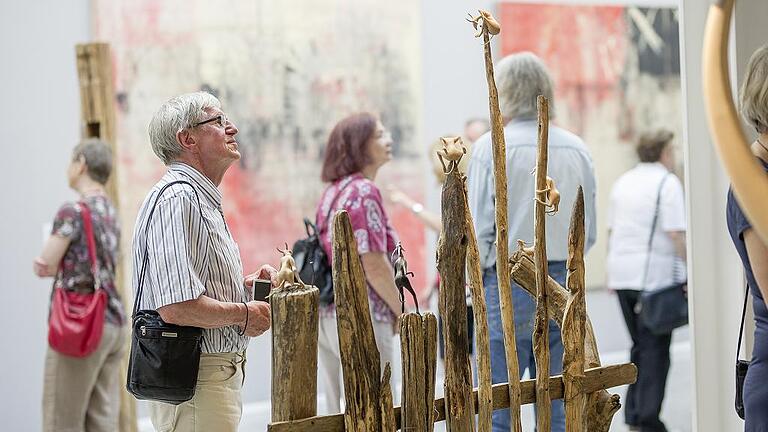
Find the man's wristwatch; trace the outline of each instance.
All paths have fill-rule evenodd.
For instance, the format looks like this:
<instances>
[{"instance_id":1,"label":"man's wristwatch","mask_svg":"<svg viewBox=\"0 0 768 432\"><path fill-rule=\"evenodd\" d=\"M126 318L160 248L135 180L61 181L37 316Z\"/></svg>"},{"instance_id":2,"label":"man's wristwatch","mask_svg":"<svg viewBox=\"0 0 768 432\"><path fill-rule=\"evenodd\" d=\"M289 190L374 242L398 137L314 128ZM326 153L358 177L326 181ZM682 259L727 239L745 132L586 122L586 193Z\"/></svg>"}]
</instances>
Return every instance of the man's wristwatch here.
<instances>
[{"instance_id":1,"label":"man's wristwatch","mask_svg":"<svg viewBox=\"0 0 768 432\"><path fill-rule=\"evenodd\" d=\"M411 211L415 214L417 215L421 213L424 209L424 206L420 203L414 203L411 207Z\"/></svg>"}]
</instances>

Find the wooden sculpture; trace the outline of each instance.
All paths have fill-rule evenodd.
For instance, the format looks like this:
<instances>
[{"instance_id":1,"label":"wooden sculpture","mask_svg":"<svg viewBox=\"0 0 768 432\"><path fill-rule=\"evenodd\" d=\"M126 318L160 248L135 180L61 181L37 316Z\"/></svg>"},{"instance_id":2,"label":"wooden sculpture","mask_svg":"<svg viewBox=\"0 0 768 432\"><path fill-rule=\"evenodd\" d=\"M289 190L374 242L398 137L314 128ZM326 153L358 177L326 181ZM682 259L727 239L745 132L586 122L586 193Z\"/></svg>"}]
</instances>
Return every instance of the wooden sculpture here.
<instances>
[{"instance_id":1,"label":"wooden sculpture","mask_svg":"<svg viewBox=\"0 0 768 432\"><path fill-rule=\"evenodd\" d=\"M283 255L280 261L280 268L277 274L277 288L282 289L291 288L295 286L304 288L305 286L300 277L298 269L292 254L292 250L289 249L286 242L284 250L276 249Z\"/></svg>"},{"instance_id":2,"label":"wooden sculpture","mask_svg":"<svg viewBox=\"0 0 768 432\"><path fill-rule=\"evenodd\" d=\"M436 153L445 173L448 174L458 167L460 161L467 152L466 148L461 137L455 136L457 137L441 137L443 148ZM447 167L444 160L448 160Z\"/></svg>"}]
</instances>

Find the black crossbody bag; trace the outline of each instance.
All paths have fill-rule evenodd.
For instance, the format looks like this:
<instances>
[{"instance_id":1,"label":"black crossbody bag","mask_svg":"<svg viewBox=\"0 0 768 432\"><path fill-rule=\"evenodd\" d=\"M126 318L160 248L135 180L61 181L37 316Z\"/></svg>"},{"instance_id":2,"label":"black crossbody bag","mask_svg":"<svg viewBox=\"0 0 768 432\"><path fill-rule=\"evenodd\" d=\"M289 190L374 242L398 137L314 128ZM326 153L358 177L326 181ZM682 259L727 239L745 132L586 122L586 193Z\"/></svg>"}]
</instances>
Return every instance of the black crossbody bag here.
<instances>
[{"instance_id":1,"label":"black crossbody bag","mask_svg":"<svg viewBox=\"0 0 768 432\"><path fill-rule=\"evenodd\" d=\"M740 359L740 352L742 337L744 330L745 318L747 303L749 296L749 285L747 284L745 292L744 306L743 307L737 347L736 362L736 379L735 408L738 415L741 419L744 419L745 412L744 411L743 388L750 361Z\"/></svg>"},{"instance_id":2,"label":"black crossbody bag","mask_svg":"<svg viewBox=\"0 0 768 432\"><path fill-rule=\"evenodd\" d=\"M189 400L194 396L197 381L201 349L202 328L181 326L164 322L156 310L139 310L148 262L148 246L147 244L141 266L133 311L132 338L127 377L127 390L138 399L159 401L176 405ZM194 191L200 207L200 201L196 189L188 181L178 180L164 185L158 193L147 219L146 235L148 236L150 221L162 193L169 187L175 184L188 184Z\"/></svg>"},{"instance_id":3,"label":"black crossbody bag","mask_svg":"<svg viewBox=\"0 0 768 432\"><path fill-rule=\"evenodd\" d=\"M638 304L640 318L643 324L654 334L661 335L670 333L676 328L688 324L688 304L685 289L688 282L675 282L675 263L673 263L673 281L671 285L650 291L645 290L649 268L653 239L659 217L661 193L664 184L670 174L666 174L660 183L656 200L655 209L648 245L648 254L643 281L643 290Z\"/></svg>"}]
</instances>

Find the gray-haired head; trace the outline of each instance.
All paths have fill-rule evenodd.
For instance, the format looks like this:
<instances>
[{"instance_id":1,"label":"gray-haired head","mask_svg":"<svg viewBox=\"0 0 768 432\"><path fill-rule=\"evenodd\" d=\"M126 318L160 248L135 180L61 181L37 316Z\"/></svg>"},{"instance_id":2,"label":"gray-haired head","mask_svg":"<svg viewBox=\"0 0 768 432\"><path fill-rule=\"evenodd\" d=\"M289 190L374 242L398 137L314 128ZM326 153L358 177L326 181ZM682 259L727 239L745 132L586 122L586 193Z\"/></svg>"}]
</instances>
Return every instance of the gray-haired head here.
<instances>
[{"instance_id":1,"label":"gray-haired head","mask_svg":"<svg viewBox=\"0 0 768 432\"><path fill-rule=\"evenodd\" d=\"M553 86L551 77L546 67L540 58L530 52L521 52L504 57L495 67L500 109L505 120L520 119L537 119L537 95L543 95L549 100L549 116L552 120L555 116L555 105L553 95Z\"/></svg>"},{"instance_id":2,"label":"gray-haired head","mask_svg":"<svg viewBox=\"0 0 768 432\"><path fill-rule=\"evenodd\" d=\"M215 108L221 108L221 103L217 98L207 92L197 92L179 95L165 102L155 113L148 127L149 138L154 152L166 165L177 159L181 154L183 150L177 138L178 132L193 127L195 123L202 121L206 115L204 109Z\"/></svg>"},{"instance_id":3,"label":"gray-haired head","mask_svg":"<svg viewBox=\"0 0 768 432\"><path fill-rule=\"evenodd\" d=\"M85 163L87 175L93 180L103 185L106 184L111 173L113 163L112 158L112 152L109 146L103 141L97 138L88 138L83 140L73 149L72 156L72 161L81 160Z\"/></svg>"},{"instance_id":4,"label":"gray-haired head","mask_svg":"<svg viewBox=\"0 0 768 432\"><path fill-rule=\"evenodd\" d=\"M740 92L740 110L745 120L760 134L768 133L768 45L764 45L753 53L749 61L743 82Z\"/></svg>"}]
</instances>

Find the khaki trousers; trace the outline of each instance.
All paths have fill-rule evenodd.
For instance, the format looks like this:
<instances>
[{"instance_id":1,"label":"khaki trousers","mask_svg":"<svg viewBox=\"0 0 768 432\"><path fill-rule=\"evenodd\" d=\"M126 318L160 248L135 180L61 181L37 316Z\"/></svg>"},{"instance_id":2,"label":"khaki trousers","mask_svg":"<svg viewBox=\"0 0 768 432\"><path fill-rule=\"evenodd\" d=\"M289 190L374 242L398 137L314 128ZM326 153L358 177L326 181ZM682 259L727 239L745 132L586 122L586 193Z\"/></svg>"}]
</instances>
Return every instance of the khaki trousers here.
<instances>
[{"instance_id":1,"label":"khaki trousers","mask_svg":"<svg viewBox=\"0 0 768 432\"><path fill-rule=\"evenodd\" d=\"M155 401L149 403L152 423L157 432L237 432L242 413L241 391L244 378L245 353L220 353L210 354L202 353L201 357L197 385L193 399L178 405L174 405Z\"/></svg>"},{"instance_id":2,"label":"khaki trousers","mask_svg":"<svg viewBox=\"0 0 768 432\"><path fill-rule=\"evenodd\" d=\"M101 340L96 351L84 358L65 356L49 348L46 355L43 396L43 432L113 432L117 430L120 399L120 386L124 381L119 372L126 332L124 328L105 323Z\"/></svg>"}]
</instances>

